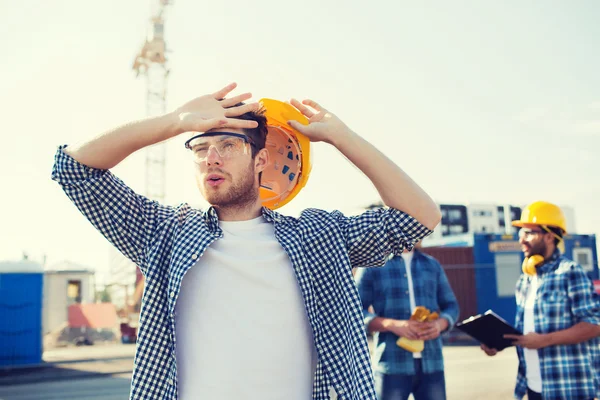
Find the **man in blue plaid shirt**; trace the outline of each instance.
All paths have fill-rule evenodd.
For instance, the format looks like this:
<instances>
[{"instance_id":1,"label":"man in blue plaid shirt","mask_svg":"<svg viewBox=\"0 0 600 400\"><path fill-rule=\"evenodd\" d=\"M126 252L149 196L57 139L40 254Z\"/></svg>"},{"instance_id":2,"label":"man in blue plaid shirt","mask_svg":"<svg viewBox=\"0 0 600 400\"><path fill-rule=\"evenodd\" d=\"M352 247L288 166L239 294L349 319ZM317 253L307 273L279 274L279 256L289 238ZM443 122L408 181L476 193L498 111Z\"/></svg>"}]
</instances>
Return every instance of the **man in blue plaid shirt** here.
<instances>
[{"instance_id":1,"label":"man in blue plaid shirt","mask_svg":"<svg viewBox=\"0 0 600 400\"><path fill-rule=\"evenodd\" d=\"M260 174L269 163L269 153L265 148L266 120L256 103L243 104L252 94L227 97L236 85L232 84L212 94L196 98L168 114L123 125L82 144L59 147L52 175L76 206L105 237L141 269L145 282L130 399L290 400L327 400L334 391L338 399L358 400L375 399L368 347L362 324L362 310L352 275L352 267L382 266L389 255L401 253L429 234L440 220L440 212L431 198L389 159L344 124L341 120L311 100L291 102L309 121L307 126L291 120L288 124L314 142L323 141L334 146L370 178L387 207L351 217L315 209L304 210L299 218L286 217L262 206L259 194ZM204 212L183 204L176 207L162 205L135 193L109 171L134 151L188 132L196 132L187 142L200 191L211 207Z\"/></svg>"},{"instance_id":2,"label":"man in blue plaid shirt","mask_svg":"<svg viewBox=\"0 0 600 400\"><path fill-rule=\"evenodd\" d=\"M376 389L379 400L407 400L412 392L415 400L444 400L446 396L441 334L453 326L459 316L459 305L440 262L416 249L391 258L383 268L363 269L357 271L355 277L364 312L366 330L374 334L374 354L373 359ZM416 306L422 306L439 314L439 319L429 322L421 322L409 320ZM400 337L424 341L424 348L422 352L410 352L395 344ZM368 311L371 306L373 312Z\"/></svg>"},{"instance_id":3,"label":"man in blue plaid shirt","mask_svg":"<svg viewBox=\"0 0 600 400\"><path fill-rule=\"evenodd\" d=\"M581 266L561 255L563 236L566 232L566 221L561 209L556 205L539 200L524 208L520 221L513 221L513 226L520 227L519 238L525 257L522 268L523 272L517 284L516 293L517 310L515 327L524 335L504 335L513 340L520 360L514 397L521 400L527 393L528 400L591 400L600 396L600 298L593 290L593 283ZM489 355L495 355L497 351L482 345L482 349Z\"/></svg>"}]
</instances>

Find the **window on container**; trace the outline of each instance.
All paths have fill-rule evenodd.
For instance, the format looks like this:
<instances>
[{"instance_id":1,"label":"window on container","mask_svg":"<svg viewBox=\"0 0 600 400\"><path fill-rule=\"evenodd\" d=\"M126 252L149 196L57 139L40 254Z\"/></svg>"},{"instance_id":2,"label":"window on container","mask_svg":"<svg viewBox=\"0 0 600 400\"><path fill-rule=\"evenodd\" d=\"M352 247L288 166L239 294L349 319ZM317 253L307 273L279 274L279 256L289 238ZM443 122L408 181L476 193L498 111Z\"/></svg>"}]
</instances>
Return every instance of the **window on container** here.
<instances>
[{"instance_id":1,"label":"window on container","mask_svg":"<svg viewBox=\"0 0 600 400\"><path fill-rule=\"evenodd\" d=\"M521 254L517 253L495 253L495 267L496 273L497 293L498 297L510 297L514 296L516 283L521 273L521 265L522 263Z\"/></svg>"},{"instance_id":2,"label":"window on container","mask_svg":"<svg viewBox=\"0 0 600 400\"><path fill-rule=\"evenodd\" d=\"M448 228L450 228L450 233L455 234L467 233L466 232L465 227L462 225L452 225Z\"/></svg>"},{"instance_id":3,"label":"window on container","mask_svg":"<svg viewBox=\"0 0 600 400\"><path fill-rule=\"evenodd\" d=\"M456 209L451 209L453 210L449 210L448 217L451 221L457 221L461 219L461 214L460 210Z\"/></svg>"},{"instance_id":4,"label":"window on container","mask_svg":"<svg viewBox=\"0 0 600 400\"><path fill-rule=\"evenodd\" d=\"M588 248L573 248L573 257L574 261L580 265L585 271L589 272L594 270L592 259L592 249Z\"/></svg>"},{"instance_id":5,"label":"window on container","mask_svg":"<svg viewBox=\"0 0 600 400\"><path fill-rule=\"evenodd\" d=\"M504 213L504 209L502 206L498 206L497 208L498 216L498 220L500 228L505 226Z\"/></svg>"},{"instance_id":6,"label":"window on container","mask_svg":"<svg viewBox=\"0 0 600 400\"><path fill-rule=\"evenodd\" d=\"M67 298L68 304L82 303L81 280L69 280L67 287Z\"/></svg>"},{"instance_id":7,"label":"window on container","mask_svg":"<svg viewBox=\"0 0 600 400\"><path fill-rule=\"evenodd\" d=\"M522 209L518 207L513 207L511 206L510 208L512 220L519 220L521 217Z\"/></svg>"}]
</instances>

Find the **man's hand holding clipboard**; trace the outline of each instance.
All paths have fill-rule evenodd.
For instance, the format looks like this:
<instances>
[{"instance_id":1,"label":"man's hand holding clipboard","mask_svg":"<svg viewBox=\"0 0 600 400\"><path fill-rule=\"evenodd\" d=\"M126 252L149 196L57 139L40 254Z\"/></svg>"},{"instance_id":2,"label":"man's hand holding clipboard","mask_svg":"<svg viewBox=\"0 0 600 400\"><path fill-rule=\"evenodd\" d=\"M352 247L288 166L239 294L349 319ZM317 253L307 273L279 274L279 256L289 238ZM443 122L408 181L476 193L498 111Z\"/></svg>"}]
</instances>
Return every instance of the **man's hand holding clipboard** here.
<instances>
[{"instance_id":1,"label":"man's hand holding clipboard","mask_svg":"<svg viewBox=\"0 0 600 400\"><path fill-rule=\"evenodd\" d=\"M480 342L484 350L489 356L492 350L499 351L516 344L515 339L518 341L524 335L491 310L489 310L483 314L471 317L457 324L455 328L459 329Z\"/></svg>"}]
</instances>

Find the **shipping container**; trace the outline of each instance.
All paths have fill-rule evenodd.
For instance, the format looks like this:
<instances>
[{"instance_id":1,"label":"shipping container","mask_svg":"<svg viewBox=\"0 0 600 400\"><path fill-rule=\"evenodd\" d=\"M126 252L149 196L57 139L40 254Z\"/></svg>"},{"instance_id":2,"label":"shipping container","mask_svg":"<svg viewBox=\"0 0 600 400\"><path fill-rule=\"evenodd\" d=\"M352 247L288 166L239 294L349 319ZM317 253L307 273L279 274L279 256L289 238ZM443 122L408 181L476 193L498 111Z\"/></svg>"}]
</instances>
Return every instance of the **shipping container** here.
<instances>
[{"instance_id":1,"label":"shipping container","mask_svg":"<svg viewBox=\"0 0 600 400\"><path fill-rule=\"evenodd\" d=\"M468 247L430 247L420 249L425 253L430 255L440 262L448 278L450 284L457 298L460 310L459 321L477 313L477 305L475 287L475 272L472 248Z\"/></svg>"},{"instance_id":2,"label":"shipping container","mask_svg":"<svg viewBox=\"0 0 600 400\"><path fill-rule=\"evenodd\" d=\"M460 319L479 314L491 309L508 321L513 322L516 314L515 291L516 283L521 273L521 265L524 258L517 235L483 234L472 234L470 235L459 235L441 240L431 241L435 246L422 248L422 251L438 259L444 268L461 307ZM580 264L588 274L591 280L599 280L600 276L595 235L574 234L565 236L565 256Z\"/></svg>"},{"instance_id":3,"label":"shipping container","mask_svg":"<svg viewBox=\"0 0 600 400\"><path fill-rule=\"evenodd\" d=\"M42 360L43 345L42 338L42 312L43 290L43 267L36 263L22 261L24 262L0 262L0 368L8 368L41 364Z\"/></svg>"}]
</instances>

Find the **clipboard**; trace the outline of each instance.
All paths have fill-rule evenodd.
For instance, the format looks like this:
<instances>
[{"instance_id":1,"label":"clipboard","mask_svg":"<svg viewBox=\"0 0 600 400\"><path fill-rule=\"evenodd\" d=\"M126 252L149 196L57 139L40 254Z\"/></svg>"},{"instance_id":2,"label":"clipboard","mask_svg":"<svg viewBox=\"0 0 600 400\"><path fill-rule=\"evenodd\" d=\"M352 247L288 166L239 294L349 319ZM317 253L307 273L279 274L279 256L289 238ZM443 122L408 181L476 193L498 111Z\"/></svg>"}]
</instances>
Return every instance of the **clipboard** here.
<instances>
[{"instance_id":1,"label":"clipboard","mask_svg":"<svg viewBox=\"0 0 600 400\"><path fill-rule=\"evenodd\" d=\"M490 309L483 314L475 315L456 324L456 328L464 332L488 347L498 350L502 350L508 347L513 346L512 339L504 339L503 334L512 334L521 335L523 334Z\"/></svg>"}]
</instances>

